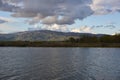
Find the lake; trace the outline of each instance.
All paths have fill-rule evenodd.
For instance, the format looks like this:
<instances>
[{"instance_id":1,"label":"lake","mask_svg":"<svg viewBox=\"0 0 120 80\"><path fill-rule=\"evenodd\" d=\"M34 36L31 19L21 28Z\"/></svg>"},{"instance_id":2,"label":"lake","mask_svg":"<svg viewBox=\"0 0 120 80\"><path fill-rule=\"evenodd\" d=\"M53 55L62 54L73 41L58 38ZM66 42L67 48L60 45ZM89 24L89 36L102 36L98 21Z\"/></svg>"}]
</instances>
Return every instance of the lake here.
<instances>
[{"instance_id":1,"label":"lake","mask_svg":"<svg viewBox=\"0 0 120 80\"><path fill-rule=\"evenodd\" d=\"M25 48L7 47L1 47L0 50L0 80L120 80L120 48L31 48Z\"/></svg>"}]
</instances>

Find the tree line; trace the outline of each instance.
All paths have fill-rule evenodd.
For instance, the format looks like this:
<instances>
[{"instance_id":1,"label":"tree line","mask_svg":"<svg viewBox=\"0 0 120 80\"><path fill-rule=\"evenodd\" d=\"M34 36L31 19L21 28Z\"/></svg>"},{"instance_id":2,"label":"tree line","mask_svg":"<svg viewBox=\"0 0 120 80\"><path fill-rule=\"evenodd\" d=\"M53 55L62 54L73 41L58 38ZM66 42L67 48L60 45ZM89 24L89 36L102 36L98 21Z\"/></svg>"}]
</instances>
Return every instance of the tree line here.
<instances>
[{"instance_id":1,"label":"tree line","mask_svg":"<svg viewBox=\"0 0 120 80\"><path fill-rule=\"evenodd\" d=\"M85 36L77 38L70 37L68 40L65 41L69 42L73 42L74 44L74 42L83 43L120 43L120 34L115 34L117 35L105 35L100 37L94 36Z\"/></svg>"}]
</instances>

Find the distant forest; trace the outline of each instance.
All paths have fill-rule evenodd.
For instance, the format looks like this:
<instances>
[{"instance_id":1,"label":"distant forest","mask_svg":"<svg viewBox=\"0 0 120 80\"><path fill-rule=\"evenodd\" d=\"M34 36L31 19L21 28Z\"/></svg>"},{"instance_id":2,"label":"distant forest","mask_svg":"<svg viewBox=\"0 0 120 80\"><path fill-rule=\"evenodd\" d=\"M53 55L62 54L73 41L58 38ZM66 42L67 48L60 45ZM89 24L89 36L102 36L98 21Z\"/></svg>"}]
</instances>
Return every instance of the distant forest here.
<instances>
[{"instance_id":1,"label":"distant forest","mask_svg":"<svg viewBox=\"0 0 120 80\"><path fill-rule=\"evenodd\" d=\"M71 37L67 40L65 40L69 42L82 43L120 43L120 34L118 34L114 35L110 36L112 35L105 35L100 37L94 36L84 36L79 38L75 38Z\"/></svg>"},{"instance_id":2,"label":"distant forest","mask_svg":"<svg viewBox=\"0 0 120 80\"><path fill-rule=\"evenodd\" d=\"M96 36L84 36L79 38L75 38L71 37L69 39L62 41L0 41L0 46L3 47L120 47L120 34L117 34L112 36L108 35L105 35L100 37Z\"/></svg>"}]
</instances>

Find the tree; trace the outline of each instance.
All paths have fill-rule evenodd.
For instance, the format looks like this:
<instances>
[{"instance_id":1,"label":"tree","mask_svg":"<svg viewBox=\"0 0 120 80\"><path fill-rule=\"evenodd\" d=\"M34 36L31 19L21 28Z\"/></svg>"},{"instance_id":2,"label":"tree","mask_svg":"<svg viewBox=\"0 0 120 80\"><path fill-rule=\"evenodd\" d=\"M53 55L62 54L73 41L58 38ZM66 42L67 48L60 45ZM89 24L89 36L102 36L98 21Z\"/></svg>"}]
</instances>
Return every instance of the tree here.
<instances>
[{"instance_id":1,"label":"tree","mask_svg":"<svg viewBox=\"0 0 120 80\"><path fill-rule=\"evenodd\" d=\"M68 41L73 42L77 42L75 41L77 40L72 37L70 37Z\"/></svg>"}]
</instances>

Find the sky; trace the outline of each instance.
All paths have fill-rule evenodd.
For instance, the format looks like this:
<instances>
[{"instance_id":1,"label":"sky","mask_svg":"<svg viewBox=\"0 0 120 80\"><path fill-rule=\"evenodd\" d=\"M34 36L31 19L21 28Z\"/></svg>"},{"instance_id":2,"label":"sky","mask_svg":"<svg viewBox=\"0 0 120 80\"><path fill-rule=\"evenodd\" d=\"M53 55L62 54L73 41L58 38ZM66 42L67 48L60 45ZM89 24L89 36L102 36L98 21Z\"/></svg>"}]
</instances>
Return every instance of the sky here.
<instances>
[{"instance_id":1,"label":"sky","mask_svg":"<svg viewBox=\"0 0 120 80\"><path fill-rule=\"evenodd\" d=\"M24 31L39 30L49 30L67 32L73 32L84 33L103 34L111 34L120 33L120 0L0 0L0 33L11 33Z\"/></svg>"}]
</instances>

